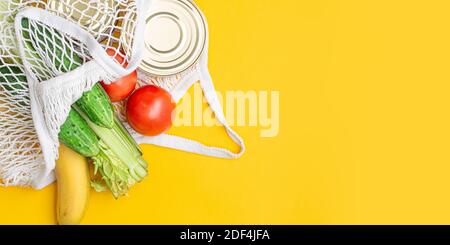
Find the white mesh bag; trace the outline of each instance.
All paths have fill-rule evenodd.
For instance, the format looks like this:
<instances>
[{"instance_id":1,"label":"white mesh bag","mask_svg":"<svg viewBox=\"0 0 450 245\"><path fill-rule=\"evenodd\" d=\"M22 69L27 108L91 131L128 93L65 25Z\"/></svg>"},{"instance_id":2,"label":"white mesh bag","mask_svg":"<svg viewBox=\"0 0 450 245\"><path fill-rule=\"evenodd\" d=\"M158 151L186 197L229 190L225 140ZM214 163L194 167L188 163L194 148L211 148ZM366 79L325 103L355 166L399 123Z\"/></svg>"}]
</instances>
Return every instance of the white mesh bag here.
<instances>
[{"instance_id":1,"label":"white mesh bag","mask_svg":"<svg viewBox=\"0 0 450 245\"><path fill-rule=\"evenodd\" d=\"M31 186L35 188L41 188L54 181L53 171L58 154L58 134L61 126L66 119L72 104L80 98L83 92L88 91L99 81L110 82L135 70L140 62L140 50L143 44L139 34L143 33L142 12L147 10L151 1L145 0L0 0L0 155L0 176L1 184L7 186ZM104 51L112 47L124 54L124 64L119 64ZM129 64L124 68L125 62Z\"/></svg>"},{"instance_id":2,"label":"white mesh bag","mask_svg":"<svg viewBox=\"0 0 450 245\"><path fill-rule=\"evenodd\" d=\"M110 82L135 70L140 62L144 46L145 20L146 14L151 5L152 0L0 0L0 184L6 186L30 186L39 189L54 181L54 170L59 144L58 136L61 126L65 122L72 104L80 98L84 92L88 91L99 81ZM177 103L195 82L199 81L206 99L219 122L224 126L230 138L240 146L240 151L235 153L223 148L205 145L196 141L168 134L152 137L141 136L128 127L129 131L139 143L146 143L214 157L234 159L242 156L246 148L241 137L228 126L214 88L208 69L208 38L206 38L205 51L194 65L182 73L170 76L150 76L138 70L139 85L155 84L169 91ZM125 60L120 64L105 51L111 48ZM118 114L124 120L123 103L115 103ZM204 25L207 31L206 19Z\"/></svg>"}]
</instances>

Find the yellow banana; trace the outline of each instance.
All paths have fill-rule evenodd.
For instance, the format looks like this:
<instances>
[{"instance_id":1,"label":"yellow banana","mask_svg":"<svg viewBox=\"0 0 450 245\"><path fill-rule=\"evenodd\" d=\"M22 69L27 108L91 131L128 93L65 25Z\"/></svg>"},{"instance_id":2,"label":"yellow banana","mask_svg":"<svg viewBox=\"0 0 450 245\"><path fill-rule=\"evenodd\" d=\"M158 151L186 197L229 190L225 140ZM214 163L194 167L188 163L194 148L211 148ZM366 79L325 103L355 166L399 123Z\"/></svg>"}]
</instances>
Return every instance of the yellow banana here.
<instances>
[{"instance_id":1,"label":"yellow banana","mask_svg":"<svg viewBox=\"0 0 450 245\"><path fill-rule=\"evenodd\" d=\"M90 180L88 163L85 157L83 157L66 146L61 144L59 151L59 158L56 163L57 193L57 208L56 212L57 216L57 220L60 225L74 225L80 223L84 215L88 203L90 188Z\"/></svg>"}]
</instances>

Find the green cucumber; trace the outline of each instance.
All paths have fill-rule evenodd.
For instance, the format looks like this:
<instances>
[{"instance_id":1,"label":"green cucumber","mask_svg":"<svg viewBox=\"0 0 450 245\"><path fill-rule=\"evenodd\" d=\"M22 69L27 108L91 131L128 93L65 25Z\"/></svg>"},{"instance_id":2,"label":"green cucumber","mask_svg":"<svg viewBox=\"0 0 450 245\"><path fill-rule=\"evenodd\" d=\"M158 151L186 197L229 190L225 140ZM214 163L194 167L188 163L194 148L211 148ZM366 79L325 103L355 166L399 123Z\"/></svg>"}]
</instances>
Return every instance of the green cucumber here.
<instances>
[{"instance_id":1,"label":"green cucumber","mask_svg":"<svg viewBox=\"0 0 450 245\"><path fill-rule=\"evenodd\" d=\"M28 88L27 80L21 68L17 66L13 65L4 65L0 63L0 82L1 86L9 92L14 97L22 95L22 92L24 87ZM28 106L25 101L14 101L14 103L17 103L22 106ZM29 99L28 95L25 96Z\"/></svg>"},{"instance_id":2,"label":"green cucumber","mask_svg":"<svg viewBox=\"0 0 450 245\"><path fill-rule=\"evenodd\" d=\"M100 126L105 127L111 129L114 125L114 112L108 96L100 84L97 83L89 92L85 92L81 98L75 104L88 116L91 121Z\"/></svg>"},{"instance_id":3,"label":"green cucumber","mask_svg":"<svg viewBox=\"0 0 450 245\"><path fill-rule=\"evenodd\" d=\"M81 65L84 61L73 51L68 49L63 50L64 44L63 42L64 38L59 32L50 32L49 28L44 28L44 25L37 23L36 24L37 29L33 29L33 26L30 26L29 19L23 17L22 22L22 30L23 35L26 39L27 46L33 47L33 43L37 45L41 50L45 52L46 57L50 58L52 63L59 72L64 73L75 69Z\"/></svg>"},{"instance_id":4,"label":"green cucumber","mask_svg":"<svg viewBox=\"0 0 450 245\"><path fill-rule=\"evenodd\" d=\"M96 135L94 131L89 127L87 123L82 117L79 113L72 109L69 113L68 117L65 122L62 126L59 135L60 141L73 150L86 157L92 157L98 155L100 151L99 144L99 140Z\"/></svg>"}]
</instances>

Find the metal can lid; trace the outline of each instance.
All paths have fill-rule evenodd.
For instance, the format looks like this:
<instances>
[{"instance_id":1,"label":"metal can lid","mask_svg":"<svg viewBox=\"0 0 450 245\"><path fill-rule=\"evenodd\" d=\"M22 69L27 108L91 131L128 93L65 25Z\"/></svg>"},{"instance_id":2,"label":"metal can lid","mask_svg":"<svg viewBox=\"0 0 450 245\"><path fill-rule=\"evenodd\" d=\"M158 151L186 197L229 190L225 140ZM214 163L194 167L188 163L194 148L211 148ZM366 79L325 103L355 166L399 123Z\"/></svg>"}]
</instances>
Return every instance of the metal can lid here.
<instances>
[{"instance_id":1,"label":"metal can lid","mask_svg":"<svg viewBox=\"0 0 450 245\"><path fill-rule=\"evenodd\" d=\"M145 18L145 35L143 57L139 67L143 71L151 75L162 76L168 76L178 74L188 69L193 66L204 52L208 35L204 16L197 6L189 0L154 0Z\"/></svg>"},{"instance_id":2,"label":"metal can lid","mask_svg":"<svg viewBox=\"0 0 450 245\"><path fill-rule=\"evenodd\" d=\"M69 17L87 29L92 34L97 37L102 36L110 30L114 26L116 10L116 7L113 0L99 0L95 1L85 0L48 0L47 5L47 10L55 12Z\"/></svg>"}]
</instances>

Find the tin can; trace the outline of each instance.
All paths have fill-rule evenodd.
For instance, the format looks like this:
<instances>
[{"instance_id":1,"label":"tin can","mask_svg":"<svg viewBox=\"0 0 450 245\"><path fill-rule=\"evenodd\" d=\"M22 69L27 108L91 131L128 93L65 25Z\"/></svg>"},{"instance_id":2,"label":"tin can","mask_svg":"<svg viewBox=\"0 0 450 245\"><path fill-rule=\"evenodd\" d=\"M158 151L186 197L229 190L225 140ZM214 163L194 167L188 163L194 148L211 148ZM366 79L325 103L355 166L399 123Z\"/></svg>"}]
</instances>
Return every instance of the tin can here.
<instances>
[{"instance_id":1,"label":"tin can","mask_svg":"<svg viewBox=\"0 0 450 245\"><path fill-rule=\"evenodd\" d=\"M47 10L69 18L78 23L98 39L102 39L106 38L109 31L113 29L115 23L117 8L114 0L99 0L95 1L85 0L47 0Z\"/></svg>"},{"instance_id":2,"label":"tin can","mask_svg":"<svg viewBox=\"0 0 450 245\"><path fill-rule=\"evenodd\" d=\"M169 76L179 74L187 70L196 64L201 56L205 52L208 35L208 32L205 17L198 7L192 1L186 0L153 0L145 19L145 35L143 57L139 67L140 70L150 75L157 76Z\"/></svg>"}]
</instances>

